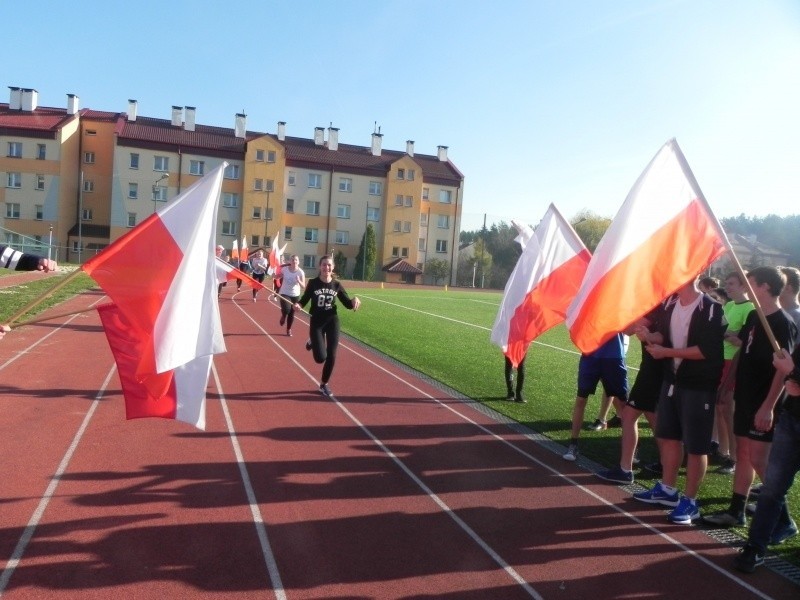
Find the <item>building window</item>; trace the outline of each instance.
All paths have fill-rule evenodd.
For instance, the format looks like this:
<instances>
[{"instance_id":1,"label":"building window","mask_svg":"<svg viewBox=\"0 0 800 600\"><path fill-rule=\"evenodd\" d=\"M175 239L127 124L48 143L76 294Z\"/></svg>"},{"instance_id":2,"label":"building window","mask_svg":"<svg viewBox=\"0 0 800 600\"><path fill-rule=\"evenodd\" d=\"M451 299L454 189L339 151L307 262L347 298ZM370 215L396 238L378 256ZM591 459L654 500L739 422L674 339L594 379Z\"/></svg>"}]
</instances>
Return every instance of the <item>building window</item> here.
<instances>
[{"instance_id":1,"label":"building window","mask_svg":"<svg viewBox=\"0 0 800 600\"><path fill-rule=\"evenodd\" d=\"M405 196L404 199L404 206L407 207L412 207L413 205L413 197L411 196Z\"/></svg>"},{"instance_id":2,"label":"building window","mask_svg":"<svg viewBox=\"0 0 800 600\"><path fill-rule=\"evenodd\" d=\"M256 151L256 158L255 160L259 162L264 162L265 158L265 152L263 149L259 149L257 150Z\"/></svg>"},{"instance_id":3,"label":"building window","mask_svg":"<svg viewBox=\"0 0 800 600\"><path fill-rule=\"evenodd\" d=\"M337 209L337 217L344 219L349 219L351 212L351 206L346 204L338 204Z\"/></svg>"},{"instance_id":4,"label":"building window","mask_svg":"<svg viewBox=\"0 0 800 600\"><path fill-rule=\"evenodd\" d=\"M374 181L369 181L369 195L373 195L380 196L382 193L382 182Z\"/></svg>"},{"instance_id":5,"label":"building window","mask_svg":"<svg viewBox=\"0 0 800 600\"><path fill-rule=\"evenodd\" d=\"M413 169L409 169L407 172L407 180L410 181L414 181L415 179L415 170Z\"/></svg>"},{"instance_id":6,"label":"building window","mask_svg":"<svg viewBox=\"0 0 800 600\"><path fill-rule=\"evenodd\" d=\"M399 168L397 174L397 179L401 180L405 179L405 169Z\"/></svg>"},{"instance_id":7,"label":"building window","mask_svg":"<svg viewBox=\"0 0 800 600\"><path fill-rule=\"evenodd\" d=\"M305 233L304 240L307 242L318 242L318 229L314 228L306 228Z\"/></svg>"},{"instance_id":8,"label":"building window","mask_svg":"<svg viewBox=\"0 0 800 600\"><path fill-rule=\"evenodd\" d=\"M239 194L237 193L226 192L222 194L222 203L223 207L230 208L237 208L239 204Z\"/></svg>"},{"instance_id":9,"label":"building window","mask_svg":"<svg viewBox=\"0 0 800 600\"><path fill-rule=\"evenodd\" d=\"M403 232L406 233L410 233L411 231L411 222L409 221L404 221L403 224Z\"/></svg>"},{"instance_id":10,"label":"building window","mask_svg":"<svg viewBox=\"0 0 800 600\"><path fill-rule=\"evenodd\" d=\"M84 155L84 163L89 164L94 164L96 156L94 152L85 152Z\"/></svg>"},{"instance_id":11,"label":"building window","mask_svg":"<svg viewBox=\"0 0 800 600\"><path fill-rule=\"evenodd\" d=\"M295 172L289 171L287 181L287 185L292 186L296 185L296 176Z\"/></svg>"},{"instance_id":12,"label":"building window","mask_svg":"<svg viewBox=\"0 0 800 600\"><path fill-rule=\"evenodd\" d=\"M232 221L222 221L222 235L237 235L236 223Z\"/></svg>"},{"instance_id":13,"label":"building window","mask_svg":"<svg viewBox=\"0 0 800 600\"><path fill-rule=\"evenodd\" d=\"M43 205L35 205L35 219L40 221L43 220Z\"/></svg>"},{"instance_id":14,"label":"building window","mask_svg":"<svg viewBox=\"0 0 800 600\"><path fill-rule=\"evenodd\" d=\"M439 202L442 203L451 203L452 192L449 190L440 190L439 193Z\"/></svg>"},{"instance_id":15,"label":"building window","mask_svg":"<svg viewBox=\"0 0 800 600\"><path fill-rule=\"evenodd\" d=\"M443 229L449 229L449 215L438 215L437 222L437 227Z\"/></svg>"},{"instance_id":16,"label":"building window","mask_svg":"<svg viewBox=\"0 0 800 600\"><path fill-rule=\"evenodd\" d=\"M127 214L127 227L131 228L136 226L136 213L134 212L130 212L128 213Z\"/></svg>"},{"instance_id":17,"label":"building window","mask_svg":"<svg viewBox=\"0 0 800 600\"><path fill-rule=\"evenodd\" d=\"M21 173L17 172L7 172L7 187L12 188L21 188Z\"/></svg>"},{"instance_id":18,"label":"building window","mask_svg":"<svg viewBox=\"0 0 800 600\"><path fill-rule=\"evenodd\" d=\"M352 178L340 178L339 183L339 191L348 193L352 192Z\"/></svg>"},{"instance_id":19,"label":"building window","mask_svg":"<svg viewBox=\"0 0 800 600\"><path fill-rule=\"evenodd\" d=\"M316 201L307 201L307 205L306 214L309 215L320 215L320 202Z\"/></svg>"},{"instance_id":20,"label":"building window","mask_svg":"<svg viewBox=\"0 0 800 600\"><path fill-rule=\"evenodd\" d=\"M92 209L88 208L84 208L82 212L82 220L85 221L91 221L93 217L93 213Z\"/></svg>"},{"instance_id":21,"label":"building window","mask_svg":"<svg viewBox=\"0 0 800 600\"><path fill-rule=\"evenodd\" d=\"M129 183L128 198L133 199L137 199L138 197L138 184L136 183Z\"/></svg>"},{"instance_id":22,"label":"building window","mask_svg":"<svg viewBox=\"0 0 800 600\"><path fill-rule=\"evenodd\" d=\"M257 191L263 191L263 179L259 178L255 178L257 179L254 179L254 190Z\"/></svg>"},{"instance_id":23,"label":"building window","mask_svg":"<svg viewBox=\"0 0 800 600\"><path fill-rule=\"evenodd\" d=\"M167 196L168 188L160 186L153 186L153 201L167 201Z\"/></svg>"},{"instance_id":24,"label":"building window","mask_svg":"<svg viewBox=\"0 0 800 600\"><path fill-rule=\"evenodd\" d=\"M78 252L79 250L79 246L78 241L73 241L72 246L72 251L74 252Z\"/></svg>"},{"instance_id":25,"label":"building window","mask_svg":"<svg viewBox=\"0 0 800 600\"><path fill-rule=\"evenodd\" d=\"M36 180L35 189L38 190L44 190L45 188L45 176L42 174L37 174L36 176Z\"/></svg>"},{"instance_id":26,"label":"building window","mask_svg":"<svg viewBox=\"0 0 800 600\"><path fill-rule=\"evenodd\" d=\"M309 173L308 178L308 187L312 188L321 189L321 175L314 173Z\"/></svg>"},{"instance_id":27,"label":"building window","mask_svg":"<svg viewBox=\"0 0 800 600\"><path fill-rule=\"evenodd\" d=\"M288 226L286 226L284 232L284 238L287 242L292 240L292 227Z\"/></svg>"},{"instance_id":28,"label":"building window","mask_svg":"<svg viewBox=\"0 0 800 600\"><path fill-rule=\"evenodd\" d=\"M84 133L88 136L96 136L97 133L96 130L91 129L87 129Z\"/></svg>"},{"instance_id":29,"label":"building window","mask_svg":"<svg viewBox=\"0 0 800 600\"><path fill-rule=\"evenodd\" d=\"M345 245L349 243L349 232L345 231L336 231L335 238L335 244Z\"/></svg>"},{"instance_id":30,"label":"building window","mask_svg":"<svg viewBox=\"0 0 800 600\"><path fill-rule=\"evenodd\" d=\"M401 250L400 256L403 258L408 258L409 254L409 248L407 247L402 247Z\"/></svg>"},{"instance_id":31,"label":"building window","mask_svg":"<svg viewBox=\"0 0 800 600\"><path fill-rule=\"evenodd\" d=\"M13 219L20 219L20 203L6 203L6 218Z\"/></svg>"},{"instance_id":32,"label":"building window","mask_svg":"<svg viewBox=\"0 0 800 600\"><path fill-rule=\"evenodd\" d=\"M425 187L423 187L422 190L422 200L429 200L429 188Z\"/></svg>"},{"instance_id":33,"label":"building window","mask_svg":"<svg viewBox=\"0 0 800 600\"><path fill-rule=\"evenodd\" d=\"M94 182L91 180L84 180L83 185L83 191L85 192L89 192L89 193L94 191Z\"/></svg>"},{"instance_id":34,"label":"building window","mask_svg":"<svg viewBox=\"0 0 800 600\"><path fill-rule=\"evenodd\" d=\"M257 206L253 206L253 210L252 217L254 219L261 219L261 207Z\"/></svg>"},{"instance_id":35,"label":"building window","mask_svg":"<svg viewBox=\"0 0 800 600\"><path fill-rule=\"evenodd\" d=\"M426 246L426 242L425 238L419 238L418 243L418 250L421 252L425 252Z\"/></svg>"},{"instance_id":36,"label":"building window","mask_svg":"<svg viewBox=\"0 0 800 600\"><path fill-rule=\"evenodd\" d=\"M286 212L289 213L294 213L294 199L288 198L287 197L286 204Z\"/></svg>"},{"instance_id":37,"label":"building window","mask_svg":"<svg viewBox=\"0 0 800 600\"><path fill-rule=\"evenodd\" d=\"M252 234L250 243L251 247L255 247L259 246L260 239L260 235L253 235Z\"/></svg>"},{"instance_id":38,"label":"building window","mask_svg":"<svg viewBox=\"0 0 800 600\"><path fill-rule=\"evenodd\" d=\"M129 168L132 169L138 169L139 167L139 161L140 155L137 153L131 153L130 155Z\"/></svg>"},{"instance_id":39,"label":"building window","mask_svg":"<svg viewBox=\"0 0 800 600\"><path fill-rule=\"evenodd\" d=\"M8 142L8 157L18 158L22 158L22 142Z\"/></svg>"},{"instance_id":40,"label":"building window","mask_svg":"<svg viewBox=\"0 0 800 600\"><path fill-rule=\"evenodd\" d=\"M307 269L312 269L316 267L316 257L313 255L303 255L303 267Z\"/></svg>"},{"instance_id":41,"label":"building window","mask_svg":"<svg viewBox=\"0 0 800 600\"><path fill-rule=\"evenodd\" d=\"M236 164L231 164L227 166L224 172L224 179L238 180L240 177L240 166Z\"/></svg>"},{"instance_id":42,"label":"building window","mask_svg":"<svg viewBox=\"0 0 800 600\"><path fill-rule=\"evenodd\" d=\"M46 144L37 144L37 150L36 159L39 160L45 160L46 158Z\"/></svg>"},{"instance_id":43,"label":"building window","mask_svg":"<svg viewBox=\"0 0 800 600\"><path fill-rule=\"evenodd\" d=\"M266 180L265 184L265 191L270 192L274 192L274 180L268 179L270 180Z\"/></svg>"},{"instance_id":44,"label":"building window","mask_svg":"<svg viewBox=\"0 0 800 600\"><path fill-rule=\"evenodd\" d=\"M267 162L270 163L275 163L276 161L276 152L274 151L268 151L267 154Z\"/></svg>"},{"instance_id":45,"label":"building window","mask_svg":"<svg viewBox=\"0 0 800 600\"><path fill-rule=\"evenodd\" d=\"M169 157L163 156L154 156L154 171L165 172L169 171Z\"/></svg>"},{"instance_id":46,"label":"building window","mask_svg":"<svg viewBox=\"0 0 800 600\"><path fill-rule=\"evenodd\" d=\"M399 255L399 247L393 247L392 250L392 256L394 257L398 257Z\"/></svg>"},{"instance_id":47,"label":"building window","mask_svg":"<svg viewBox=\"0 0 800 600\"><path fill-rule=\"evenodd\" d=\"M428 226L428 214L426 213L421 213L420 216L420 227L424 227L423 228Z\"/></svg>"},{"instance_id":48,"label":"building window","mask_svg":"<svg viewBox=\"0 0 800 600\"><path fill-rule=\"evenodd\" d=\"M399 220L395 220L393 224L393 231L396 232L400 232L401 230L401 221Z\"/></svg>"},{"instance_id":49,"label":"building window","mask_svg":"<svg viewBox=\"0 0 800 600\"><path fill-rule=\"evenodd\" d=\"M403 195L401 194L397 194L395 200L395 206L403 206Z\"/></svg>"},{"instance_id":50,"label":"building window","mask_svg":"<svg viewBox=\"0 0 800 600\"><path fill-rule=\"evenodd\" d=\"M266 220L272 220L273 218L273 208L269 208L265 207L264 215Z\"/></svg>"},{"instance_id":51,"label":"building window","mask_svg":"<svg viewBox=\"0 0 800 600\"><path fill-rule=\"evenodd\" d=\"M379 208L373 207L368 207L367 212L367 221L379 222L380 213Z\"/></svg>"},{"instance_id":52,"label":"building window","mask_svg":"<svg viewBox=\"0 0 800 600\"><path fill-rule=\"evenodd\" d=\"M197 160L190 160L190 174L194 175L203 176L205 169L205 162Z\"/></svg>"},{"instance_id":53,"label":"building window","mask_svg":"<svg viewBox=\"0 0 800 600\"><path fill-rule=\"evenodd\" d=\"M445 240L436 240L436 252L439 253L446 253L447 251L447 241Z\"/></svg>"}]
</instances>

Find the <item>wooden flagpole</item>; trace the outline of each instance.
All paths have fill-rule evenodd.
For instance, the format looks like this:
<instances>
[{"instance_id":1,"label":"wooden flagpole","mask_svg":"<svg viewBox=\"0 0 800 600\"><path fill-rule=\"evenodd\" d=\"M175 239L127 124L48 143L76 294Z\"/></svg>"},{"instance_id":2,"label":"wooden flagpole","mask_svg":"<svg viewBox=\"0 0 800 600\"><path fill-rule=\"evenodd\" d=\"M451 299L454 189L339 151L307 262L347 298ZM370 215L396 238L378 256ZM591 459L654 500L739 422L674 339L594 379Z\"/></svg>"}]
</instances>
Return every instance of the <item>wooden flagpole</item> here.
<instances>
[{"instance_id":1,"label":"wooden flagpole","mask_svg":"<svg viewBox=\"0 0 800 600\"><path fill-rule=\"evenodd\" d=\"M53 294L64 287L83 272L81 269L77 269L68 275L60 282L21 308L7 319L6 322L12 328L19 325L14 325L15 321L38 306Z\"/></svg>"}]
</instances>

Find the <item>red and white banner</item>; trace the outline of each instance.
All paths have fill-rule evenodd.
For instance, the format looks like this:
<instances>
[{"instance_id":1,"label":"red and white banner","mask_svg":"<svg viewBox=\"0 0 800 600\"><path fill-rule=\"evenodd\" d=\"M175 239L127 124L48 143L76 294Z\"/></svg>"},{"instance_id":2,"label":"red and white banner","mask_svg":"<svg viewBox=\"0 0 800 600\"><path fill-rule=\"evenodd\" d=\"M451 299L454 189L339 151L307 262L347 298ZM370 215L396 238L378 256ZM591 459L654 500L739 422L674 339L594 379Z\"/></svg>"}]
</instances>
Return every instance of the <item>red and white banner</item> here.
<instances>
[{"instance_id":1,"label":"red and white banner","mask_svg":"<svg viewBox=\"0 0 800 600\"><path fill-rule=\"evenodd\" d=\"M491 341L502 348L505 354L516 367L524 357L531 342L542 333L565 320L567 308L578 290L590 259L591 255L573 229L552 203L535 231L522 229L517 240L523 247L523 251L506 285L503 298L491 334Z\"/></svg>"},{"instance_id":2,"label":"red and white banner","mask_svg":"<svg viewBox=\"0 0 800 600\"><path fill-rule=\"evenodd\" d=\"M725 251L728 246L724 232L706 202L678 144L673 138L662 147L638 179L595 251L581 287L567 313L567 323L573 343L584 353L590 352L648 312L666 297L694 278Z\"/></svg>"},{"instance_id":3,"label":"red and white banner","mask_svg":"<svg viewBox=\"0 0 800 600\"><path fill-rule=\"evenodd\" d=\"M257 290L264 289L264 285L234 266L216 256L216 261L217 283L225 283L229 281L241 280L252 288Z\"/></svg>"}]
</instances>

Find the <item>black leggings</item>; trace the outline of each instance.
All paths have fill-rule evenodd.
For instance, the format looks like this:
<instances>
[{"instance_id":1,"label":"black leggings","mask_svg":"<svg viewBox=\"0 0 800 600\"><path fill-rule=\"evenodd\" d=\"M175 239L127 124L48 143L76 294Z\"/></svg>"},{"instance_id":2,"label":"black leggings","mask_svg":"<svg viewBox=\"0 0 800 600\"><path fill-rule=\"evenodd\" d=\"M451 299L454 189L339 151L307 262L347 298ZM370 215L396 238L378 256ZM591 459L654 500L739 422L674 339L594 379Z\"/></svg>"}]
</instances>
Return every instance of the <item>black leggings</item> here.
<instances>
[{"instance_id":1,"label":"black leggings","mask_svg":"<svg viewBox=\"0 0 800 600\"><path fill-rule=\"evenodd\" d=\"M311 318L310 327L310 338L312 349L314 359L316 363L324 363L321 380L321 383L328 383L332 374L335 363L337 347L338 347L340 326L339 324L338 315L334 314L325 316L320 319Z\"/></svg>"},{"instance_id":2,"label":"black leggings","mask_svg":"<svg viewBox=\"0 0 800 600\"><path fill-rule=\"evenodd\" d=\"M294 320L295 312L294 304L299 300L300 296L280 296L281 308L282 315L286 315L286 325L287 329L291 329Z\"/></svg>"},{"instance_id":3,"label":"black leggings","mask_svg":"<svg viewBox=\"0 0 800 600\"><path fill-rule=\"evenodd\" d=\"M516 392L521 392L523 388L525 375L525 358L524 356L518 365L517 370ZM505 378L509 391L511 391L512 375L513 366L511 360L507 357L505 357Z\"/></svg>"}]
</instances>

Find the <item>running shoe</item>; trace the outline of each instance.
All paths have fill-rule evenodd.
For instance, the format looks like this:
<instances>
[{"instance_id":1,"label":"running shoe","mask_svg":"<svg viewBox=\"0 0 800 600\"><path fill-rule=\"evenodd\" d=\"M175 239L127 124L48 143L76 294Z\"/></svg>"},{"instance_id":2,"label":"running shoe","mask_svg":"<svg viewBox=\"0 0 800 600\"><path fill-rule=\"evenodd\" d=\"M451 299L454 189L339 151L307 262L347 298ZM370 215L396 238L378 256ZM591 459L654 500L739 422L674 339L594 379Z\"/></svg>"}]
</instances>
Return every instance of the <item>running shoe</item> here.
<instances>
[{"instance_id":1,"label":"running shoe","mask_svg":"<svg viewBox=\"0 0 800 600\"><path fill-rule=\"evenodd\" d=\"M286 333L288 337L292 337L293 334L292 333L291 329L287 329L287 331Z\"/></svg>"},{"instance_id":2,"label":"running shoe","mask_svg":"<svg viewBox=\"0 0 800 600\"><path fill-rule=\"evenodd\" d=\"M310 340L307 340L305 347L307 351L311 351L312 347L311 342Z\"/></svg>"},{"instance_id":3,"label":"running shoe","mask_svg":"<svg viewBox=\"0 0 800 600\"><path fill-rule=\"evenodd\" d=\"M333 395L328 385L324 383L319 386L319 391L325 396L329 398L333 398Z\"/></svg>"},{"instance_id":4,"label":"running shoe","mask_svg":"<svg viewBox=\"0 0 800 600\"><path fill-rule=\"evenodd\" d=\"M668 516L668 518L671 522L681 524L689 524L700 518L700 512L696 501L683 496L682 496L677 505Z\"/></svg>"},{"instance_id":5,"label":"running shoe","mask_svg":"<svg viewBox=\"0 0 800 600\"><path fill-rule=\"evenodd\" d=\"M718 527L728 528L731 527L742 527L746 526L746 518L744 514L735 515L729 511L724 511L722 512L714 513L703 517L703 523Z\"/></svg>"},{"instance_id":6,"label":"running shoe","mask_svg":"<svg viewBox=\"0 0 800 600\"><path fill-rule=\"evenodd\" d=\"M526 402L521 392L517 392L515 398L514 396L514 401L518 403L524 403Z\"/></svg>"},{"instance_id":7,"label":"running shoe","mask_svg":"<svg viewBox=\"0 0 800 600\"><path fill-rule=\"evenodd\" d=\"M621 427L622 425L621 417L615 414L612 418L607 421L607 427L612 428Z\"/></svg>"},{"instance_id":8,"label":"running shoe","mask_svg":"<svg viewBox=\"0 0 800 600\"><path fill-rule=\"evenodd\" d=\"M596 476L606 481L623 484L632 484L634 481L634 476L632 471L625 471L620 467L618 466L613 468L597 472Z\"/></svg>"},{"instance_id":9,"label":"running shoe","mask_svg":"<svg viewBox=\"0 0 800 600\"><path fill-rule=\"evenodd\" d=\"M727 456L723 456L720 460L719 465L721 465L714 470L715 473L729 475L734 473L735 469L736 462L731 457Z\"/></svg>"},{"instance_id":10,"label":"running shoe","mask_svg":"<svg viewBox=\"0 0 800 600\"><path fill-rule=\"evenodd\" d=\"M670 507L677 507L680 499L680 495L676 490L674 493L670 494L665 490L661 482L657 482L654 487L646 491L634 493L633 498L642 502L653 504L659 504Z\"/></svg>"},{"instance_id":11,"label":"running shoe","mask_svg":"<svg viewBox=\"0 0 800 600\"><path fill-rule=\"evenodd\" d=\"M593 423L586 426L585 429L589 431L599 431L607 429L608 425L607 422L599 419L596 419Z\"/></svg>"},{"instance_id":12,"label":"running shoe","mask_svg":"<svg viewBox=\"0 0 800 600\"><path fill-rule=\"evenodd\" d=\"M576 461L578 457L579 453L578 448L576 444L570 444L567 450L562 457L565 460L572 462Z\"/></svg>"},{"instance_id":13,"label":"running shoe","mask_svg":"<svg viewBox=\"0 0 800 600\"><path fill-rule=\"evenodd\" d=\"M777 532L773 531L769 543L771 545L778 545L795 536L798 534L798 528L795 522L792 520L788 526Z\"/></svg>"},{"instance_id":14,"label":"running shoe","mask_svg":"<svg viewBox=\"0 0 800 600\"><path fill-rule=\"evenodd\" d=\"M741 550L734 560L734 565L737 570L747 573L753 573L757 567L764 564L764 552L760 551L751 544L746 544Z\"/></svg>"}]
</instances>

